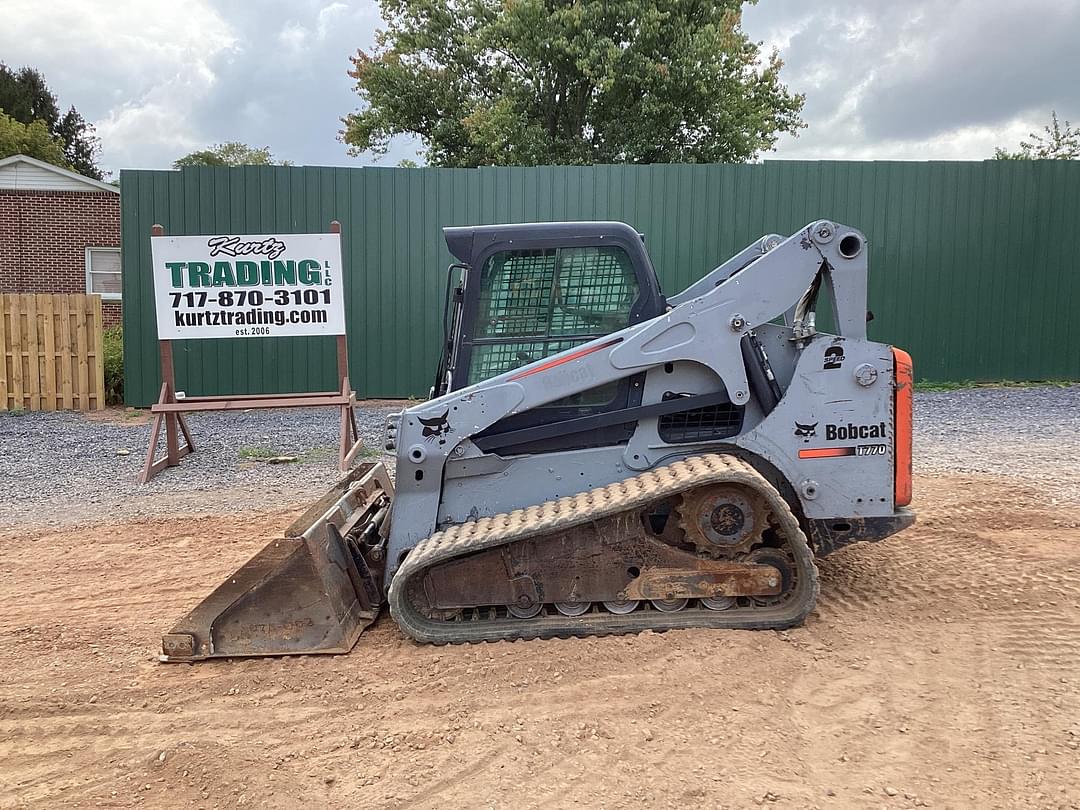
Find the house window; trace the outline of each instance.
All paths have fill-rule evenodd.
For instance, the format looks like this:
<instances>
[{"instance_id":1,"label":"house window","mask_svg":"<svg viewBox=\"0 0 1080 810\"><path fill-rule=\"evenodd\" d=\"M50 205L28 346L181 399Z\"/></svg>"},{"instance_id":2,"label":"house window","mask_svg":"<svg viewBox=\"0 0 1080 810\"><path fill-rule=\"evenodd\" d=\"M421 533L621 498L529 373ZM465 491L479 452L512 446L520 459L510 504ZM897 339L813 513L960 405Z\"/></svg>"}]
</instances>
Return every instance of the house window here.
<instances>
[{"instance_id":1,"label":"house window","mask_svg":"<svg viewBox=\"0 0 1080 810\"><path fill-rule=\"evenodd\" d=\"M122 291L121 276L121 252L119 248L86 248L86 289L89 294L100 294L103 300L120 300Z\"/></svg>"}]
</instances>

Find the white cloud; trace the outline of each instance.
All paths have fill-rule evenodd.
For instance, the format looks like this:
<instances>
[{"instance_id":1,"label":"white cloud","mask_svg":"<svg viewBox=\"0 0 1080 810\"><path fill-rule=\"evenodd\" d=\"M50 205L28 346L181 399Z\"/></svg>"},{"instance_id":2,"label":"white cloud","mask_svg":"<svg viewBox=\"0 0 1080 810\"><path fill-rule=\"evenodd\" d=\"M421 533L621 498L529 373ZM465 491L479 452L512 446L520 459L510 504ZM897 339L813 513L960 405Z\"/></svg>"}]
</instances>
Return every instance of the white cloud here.
<instances>
[{"instance_id":1,"label":"white cloud","mask_svg":"<svg viewBox=\"0 0 1080 810\"><path fill-rule=\"evenodd\" d=\"M319 10L317 17L317 32L319 40L325 40L330 32L332 26L337 24L347 15L348 7L345 3L339 2L334 2Z\"/></svg>"},{"instance_id":2,"label":"white cloud","mask_svg":"<svg viewBox=\"0 0 1080 810\"><path fill-rule=\"evenodd\" d=\"M1001 146L1013 148L1033 130L1041 130L1041 125L1032 119L1017 119L1001 125L961 127L929 138L916 140L890 139L868 141L856 125L842 124L832 131L837 137L833 139L815 138L808 144L806 138L786 138L779 144L775 153L765 154L764 159L830 160L980 160L992 157L995 147Z\"/></svg>"},{"instance_id":3,"label":"white cloud","mask_svg":"<svg viewBox=\"0 0 1080 810\"><path fill-rule=\"evenodd\" d=\"M54 0L48 3L6 0L4 18L9 23L0 30L0 51L11 65L29 64L41 71L63 105L75 105L97 128L103 147L101 163L109 168L161 165L164 154L175 158L200 142L194 114L216 82L212 61L235 46L236 39L227 23L206 1L194 0L180 4L150 4L136 0L105 0L101 2Z\"/></svg>"},{"instance_id":4,"label":"white cloud","mask_svg":"<svg viewBox=\"0 0 1080 810\"><path fill-rule=\"evenodd\" d=\"M1076 0L1031 0L1023 4L1001 0L914 0L908 4L875 0L838 0L809 12L803 0L771 0L746 9L743 27L754 40L764 41L767 49L778 45L785 63L781 76L791 89L807 94L804 118L809 125L796 138L785 135L766 158L833 159L983 159L991 157L996 146L1013 147L1029 132L1040 129L1055 108L1063 118L1080 118L1080 87L1071 79L1080 68L1080 50L1074 46L1080 31L1080 3Z\"/></svg>"},{"instance_id":5,"label":"white cloud","mask_svg":"<svg viewBox=\"0 0 1080 810\"><path fill-rule=\"evenodd\" d=\"M295 21L288 21L278 35L279 41L294 55L301 54L307 45L310 34L307 29Z\"/></svg>"},{"instance_id":6,"label":"white cloud","mask_svg":"<svg viewBox=\"0 0 1080 810\"><path fill-rule=\"evenodd\" d=\"M74 104L99 130L104 168L164 167L191 150L229 139L270 147L276 156L301 164L356 165L336 138L341 117L357 107L347 59L359 48L370 48L380 22L377 3L365 0L0 0L0 58L12 66L28 64L40 69L64 106ZM767 0L744 10L744 27L751 37L779 50L786 64L781 75L793 90L807 93L804 117L809 125L797 138L786 136L766 158L835 159L983 159L998 145L1014 147L1030 131L1040 129L1054 107L1062 118L1080 119L1080 86L1072 79L1080 69L1080 0L910 0L834 0L825 6L798 0ZM382 166L416 154L416 141L399 137Z\"/></svg>"}]
</instances>

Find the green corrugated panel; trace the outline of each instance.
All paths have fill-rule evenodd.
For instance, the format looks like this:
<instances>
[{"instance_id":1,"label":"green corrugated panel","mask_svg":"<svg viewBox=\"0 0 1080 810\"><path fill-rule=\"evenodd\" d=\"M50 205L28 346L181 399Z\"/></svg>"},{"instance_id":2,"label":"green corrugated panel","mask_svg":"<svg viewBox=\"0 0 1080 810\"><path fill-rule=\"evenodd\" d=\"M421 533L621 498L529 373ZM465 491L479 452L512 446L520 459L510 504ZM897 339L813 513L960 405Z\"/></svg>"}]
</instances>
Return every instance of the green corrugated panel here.
<instances>
[{"instance_id":1,"label":"green corrugated panel","mask_svg":"<svg viewBox=\"0 0 1080 810\"><path fill-rule=\"evenodd\" d=\"M351 377L361 395L380 397L426 395L441 340L441 308L448 254L440 234L443 225L615 218L642 230L665 292L675 293L764 232L788 233L816 217L832 218L863 229L870 242L871 336L907 348L915 358L918 377L930 380L1080 378L1080 333L1075 312L1080 295L1080 271L1073 246L1080 200L1080 166L1070 161L962 162L774 162L755 165L681 165L444 169L284 167L192 168L178 172L124 171L121 176L126 385L128 403L143 406L157 398L160 377L149 265L149 232L156 221L171 234L321 231L335 218L343 223ZM330 337L176 342L178 386L193 395L324 390L334 385L334 344Z\"/></svg>"}]
</instances>

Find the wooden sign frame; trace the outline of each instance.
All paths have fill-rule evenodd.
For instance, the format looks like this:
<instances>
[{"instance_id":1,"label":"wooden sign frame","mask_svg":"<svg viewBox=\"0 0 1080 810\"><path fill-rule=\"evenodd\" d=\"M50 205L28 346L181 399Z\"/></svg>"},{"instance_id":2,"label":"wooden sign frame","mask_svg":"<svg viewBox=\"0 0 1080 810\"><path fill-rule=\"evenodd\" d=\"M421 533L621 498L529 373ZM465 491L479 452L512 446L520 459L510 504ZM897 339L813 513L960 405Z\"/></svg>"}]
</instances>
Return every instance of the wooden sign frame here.
<instances>
[{"instance_id":1,"label":"wooden sign frame","mask_svg":"<svg viewBox=\"0 0 1080 810\"><path fill-rule=\"evenodd\" d=\"M340 409L339 453L339 469L346 472L361 447L355 418L356 394L351 388L348 373L347 334L336 335L338 391L276 394L177 397L174 362L171 340L159 340L162 377L162 385L158 401L150 408L153 416L148 450L144 467L138 478L138 483L146 483L166 467L177 466L183 458L195 451L195 446L184 415L193 412L333 406ZM155 459L156 450L163 424L166 437L166 451L164 456ZM341 224L337 220L330 222L330 233L341 234ZM152 236L165 236L164 228L156 223L151 230ZM185 443L180 445L180 433Z\"/></svg>"}]
</instances>

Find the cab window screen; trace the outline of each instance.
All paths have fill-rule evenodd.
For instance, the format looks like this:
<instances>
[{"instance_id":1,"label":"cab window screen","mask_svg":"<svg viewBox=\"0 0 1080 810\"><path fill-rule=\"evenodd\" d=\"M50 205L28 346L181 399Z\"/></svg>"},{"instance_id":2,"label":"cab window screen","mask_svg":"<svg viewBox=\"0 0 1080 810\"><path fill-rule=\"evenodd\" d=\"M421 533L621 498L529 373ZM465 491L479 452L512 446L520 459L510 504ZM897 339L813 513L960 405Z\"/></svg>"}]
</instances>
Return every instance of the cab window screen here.
<instances>
[{"instance_id":1,"label":"cab window screen","mask_svg":"<svg viewBox=\"0 0 1080 810\"><path fill-rule=\"evenodd\" d=\"M565 249L561 251L557 281L552 297L552 314L550 335L574 335L579 334L604 335L627 326L631 308L638 296L638 287L629 258L621 248L599 247Z\"/></svg>"},{"instance_id":2,"label":"cab window screen","mask_svg":"<svg viewBox=\"0 0 1080 810\"><path fill-rule=\"evenodd\" d=\"M490 258L483 269L477 337L512 337L541 336L547 334L551 307L551 293L555 276L557 250L549 250L500 252Z\"/></svg>"},{"instance_id":3,"label":"cab window screen","mask_svg":"<svg viewBox=\"0 0 1080 810\"><path fill-rule=\"evenodd\" d=\"M474 383L553 355L628 326L631 309L638 298L639 290L631 260L621 247L604 246L497 252L486 262L482 271L477 330L469 373L469 383ZM601 386L596 393L605 396L610 386Z\"/></svg>"}]
</instances>

